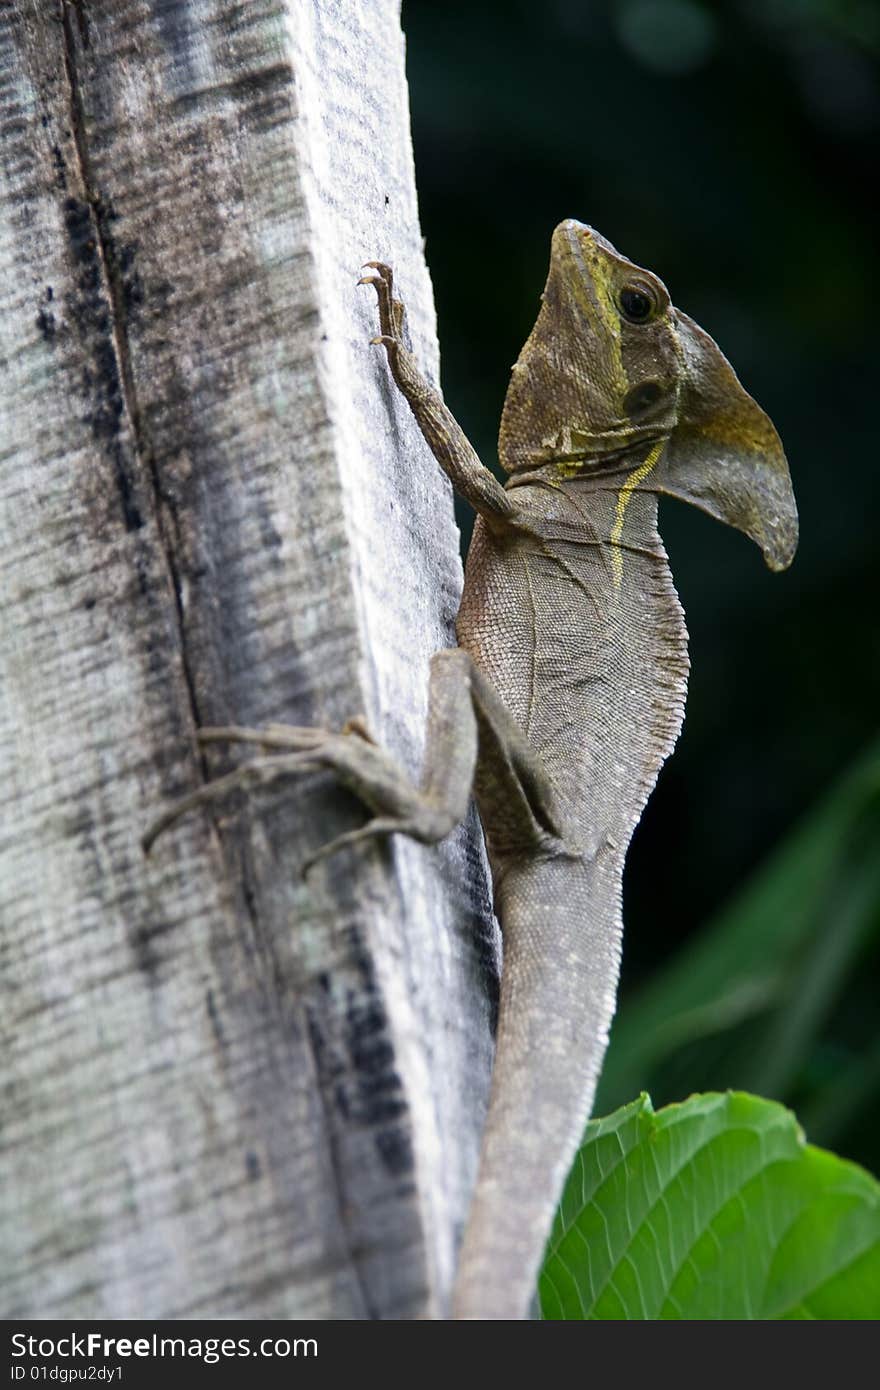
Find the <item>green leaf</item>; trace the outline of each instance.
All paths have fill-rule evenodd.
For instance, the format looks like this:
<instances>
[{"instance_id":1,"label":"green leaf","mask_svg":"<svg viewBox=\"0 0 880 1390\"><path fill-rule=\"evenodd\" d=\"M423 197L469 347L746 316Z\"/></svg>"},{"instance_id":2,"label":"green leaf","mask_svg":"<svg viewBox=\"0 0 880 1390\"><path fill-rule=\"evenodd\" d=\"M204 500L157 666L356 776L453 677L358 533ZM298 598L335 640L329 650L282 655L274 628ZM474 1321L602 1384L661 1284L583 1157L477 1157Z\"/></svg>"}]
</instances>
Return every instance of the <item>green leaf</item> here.
<instances>
[{"instance_id":1,"label":"green leaf","mask_svg":"<svg viewBox=\"0 0 880 1390\"><path fill-rule=\"evenodd\" d=\"M805 1143L794 1116L782 1106L741 1092L702 1094L655 1112L648 1095L589 1125L562 1197L540 1279L541 1306L545 1319L874 1319L880 1316L880 1186L864 1169Z\"/></svg>"}]
</instances>

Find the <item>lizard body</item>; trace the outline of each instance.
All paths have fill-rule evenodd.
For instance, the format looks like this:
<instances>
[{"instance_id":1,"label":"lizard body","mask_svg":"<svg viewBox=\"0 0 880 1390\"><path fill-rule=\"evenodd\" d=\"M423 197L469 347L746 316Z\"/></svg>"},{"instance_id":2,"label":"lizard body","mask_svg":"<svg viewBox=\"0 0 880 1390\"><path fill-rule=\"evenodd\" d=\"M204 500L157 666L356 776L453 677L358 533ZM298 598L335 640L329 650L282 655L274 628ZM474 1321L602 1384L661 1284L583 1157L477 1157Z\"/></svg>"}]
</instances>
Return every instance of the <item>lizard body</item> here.
<instances>
[{"instance_id":1,"label":"lizard body","mask_svg":"<svg viewBox=\"0 0 880 1390\"><path fill-rule=\"evenodd\" d=\"M621 944L621 879L629 840L682 723L688 666L686 627L656 523L658 493L680 496L753 537L773 569L790 564L798 537L796 512L785 457L771 422L745 392L712 339L672 306L662 282L626 259L593 230L571 219L553 233L550 270L538 320L513 370L501 424L499 456L509 478L504 488L481 463L439 395L423 377L403 341L403 305L393 297L391 270L372 262L382 334L391 369L441 467L478 513L456 627L460 647L433 657L423 777L417 789L355 721L341 733L305 729L203 730L203 742L238 738L273 751L170 808L146 841L185 810L230 786L322 766L332 771L374 811L372 820L321 850L398 830L430 844L461 819L473 788L485 833L504 948L496 1058L476 1190L462 1246L452 1309L459 1318L525 1317L552 1215L591 1106L614 1008Z\"/></svg>"},{"instance_id":2,"label":"lizard body","mask_svg":"<svg viewBox=\"0 0 880 1390\"><path fill-rule=\"evenodd\" d=\"M656 526L657 497L639 491L626 507L627 550L619 584L608 539L615 525L620 489L640 464L628 459L626 470L608 475L599 491L576 478L546 487L532 481L515 492L531 526L527 535L499 545L479 519L469 555L466 587L457 625L458 641L490 679L536 753L552 785L560 836L539 842L510 806L493 764L477 769L476 790L493 872L495 909L503 928L504 956L493 1090L477 1189L462 1252L456 1294L456 1308L467 1317L509 1317L526 1309L553 1211L587 1118L614 1009L622 930L621 887L625 851L662 763L675 742L683 715L688 662L684 621ZM527 1230L529 1259L522 1258Z\"/></svg>"}]
</instances>

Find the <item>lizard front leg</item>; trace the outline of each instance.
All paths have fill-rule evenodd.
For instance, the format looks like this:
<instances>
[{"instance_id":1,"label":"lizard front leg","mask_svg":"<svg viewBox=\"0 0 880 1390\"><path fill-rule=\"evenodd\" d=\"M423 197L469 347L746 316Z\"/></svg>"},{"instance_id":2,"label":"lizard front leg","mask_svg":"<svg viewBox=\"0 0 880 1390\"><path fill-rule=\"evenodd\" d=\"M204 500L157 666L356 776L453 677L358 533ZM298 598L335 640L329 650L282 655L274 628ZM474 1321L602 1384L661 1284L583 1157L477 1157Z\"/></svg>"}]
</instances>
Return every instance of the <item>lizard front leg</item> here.
<instances>
[{"instance_id":1,"label":"lizard front leg","mask_svg":"<svg viewBox=\"0 0 880 1390\"><path fill-rule=\"evenodd\" d=\"M445 837L465 816L479 751L487 797L497 808L496 821L506 838L535 849L557 836L562 822L554 807L554 792L539 762L497 694L461 648L437 652L431 661L428 716L421 785L417 788L392 758L372 741L360 719L350 720L342 731L275 725L260 730L236 727L200 729L199 743L248 743L269 751L230 773L207 783L168 808L142 838L147 853L159 835L190 811L238 790L266 785L286 777L323 770L330 771L375 814L366 824L335 838L313 855L304 868L344 847L374 837L401 833L423 843L434 843Z\"/></svg>"},{"instance_id":2,"label":"lizard front leg","mask_svg":"<svg viewBox=\"0 0 880 1390\"><path fill-rule=\"evenodd\" d=\"M377 291L381 332L372 342L385 346L391 371L398 388L406 399L429 446L455 489L489 522L513 521L517 513L514 502L492 473L484 466L440 394L425 378L404 341L405 306L393 296L393 274L390 267L380 262L367 262L367 266L377 273L361 278L359 284L372 284Z\"/></svg>"}]
</instances>

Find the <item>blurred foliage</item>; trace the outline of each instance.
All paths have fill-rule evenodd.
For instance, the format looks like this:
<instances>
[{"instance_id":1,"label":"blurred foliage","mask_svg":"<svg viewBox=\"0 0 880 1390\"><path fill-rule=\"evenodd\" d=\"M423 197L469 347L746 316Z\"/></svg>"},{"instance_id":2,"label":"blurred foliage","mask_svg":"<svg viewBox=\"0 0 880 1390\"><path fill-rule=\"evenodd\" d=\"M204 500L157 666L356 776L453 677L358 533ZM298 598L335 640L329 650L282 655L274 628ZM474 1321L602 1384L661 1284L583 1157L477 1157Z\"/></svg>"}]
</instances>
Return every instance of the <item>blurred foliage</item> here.
<instances>
[{"instance_id":1,"label":"blurred foliage","mask_svg":"<svg viewBox=\"0 0 880 1390\"><path fill-rule=\"evenodd\" d=\"M794 1105L812 1141L836 1147L873 1121L880 1084L880 1041L876 1036L876 1002L859 987L880 947L880 744L876 743L806 821L796 827L737 897L623 1002L615 1023L596 1107L600 1114L629 1099L647 1080L659 1096L680 1097L692 1091L730 1085L785 1099Z\"/></svg>"},{"instance_id":2,"label":"blurred foliage","mask_svg":"<svg viewBox=\"0 0 880 1390\"><path fill-rule=\"evenodd\" d=\"M485 459L491 461L509 369L534 321L553 225L568 215L592 223L633 259L663 276L676 302L713 334L780 431L789 457L803 523L801 548L790 573L772 577L743 538L674 503L663 504L661 523L688 618L693 666L685 731L637 833L627 868L623 1006L608 1066L612 1068L632 1002L698 963L730 961L749 948L751 1005L720 989L714 976L702 1008L729 1010L725 1028L681 1039L672 1053L656 1015L624 1095L605 1093L605 1107L648 1087L659 1104L699 1087L745 1086L796 1104L809 1136L880 1169L880 1130L852 1100L876 1085L880 1064L877 1041L876 803L868 796L843 835L839 777L877 733L880 686L876 519L876 337L872 275L878 228L873 182L880 112L880 7L872 0L622 0L604 5L583 0L475 0L457 7L440 0L403 0L421 216L437 298L445 394ZM820 806L807 828L794 829L807 805Z\"/></svg>"}]
</instances>

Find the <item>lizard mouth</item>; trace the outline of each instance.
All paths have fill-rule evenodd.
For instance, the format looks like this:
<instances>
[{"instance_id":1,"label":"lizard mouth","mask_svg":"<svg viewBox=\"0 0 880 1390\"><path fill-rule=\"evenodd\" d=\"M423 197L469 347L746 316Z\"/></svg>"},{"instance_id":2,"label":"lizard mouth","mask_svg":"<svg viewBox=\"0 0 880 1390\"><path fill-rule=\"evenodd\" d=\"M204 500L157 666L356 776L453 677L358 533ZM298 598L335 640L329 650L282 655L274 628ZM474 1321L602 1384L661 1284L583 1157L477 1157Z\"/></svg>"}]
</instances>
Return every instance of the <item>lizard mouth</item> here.
<instances>
[{"instance_id":1,"label":"lizard mouth","mask_svg":"<svg viewBox=\"0 0 880 1390\"><path fill-rule=\"evenodd\" d=\"M532 483L536 477L548 469L558 469L571 478L579 477L589 479L628 473L641 462L644 454L667 437L666 433L659 434L643 431L636 440L631 439L632 431L627 431L629 439L625 446L599 453L577 450L548 454L545 461L536 463L532 469L511 475L506 484L507 490Z\"/></svg>"},{"instance_id":2,"label":"lizard mouth","mask_svg":"<svg viewBox=\"0 0 880 1390\"><path fill-rule=\"evenodd\" d=\"M621 461L626 461L646 446L650 447L669 436L669 430L659 430L647 420L642 426L629 425L607 430L580 446L567 451L554 450L548 454L548 463L571 463L580 462L594 470L613 468Z\"/></svg>"}]
</instances>

